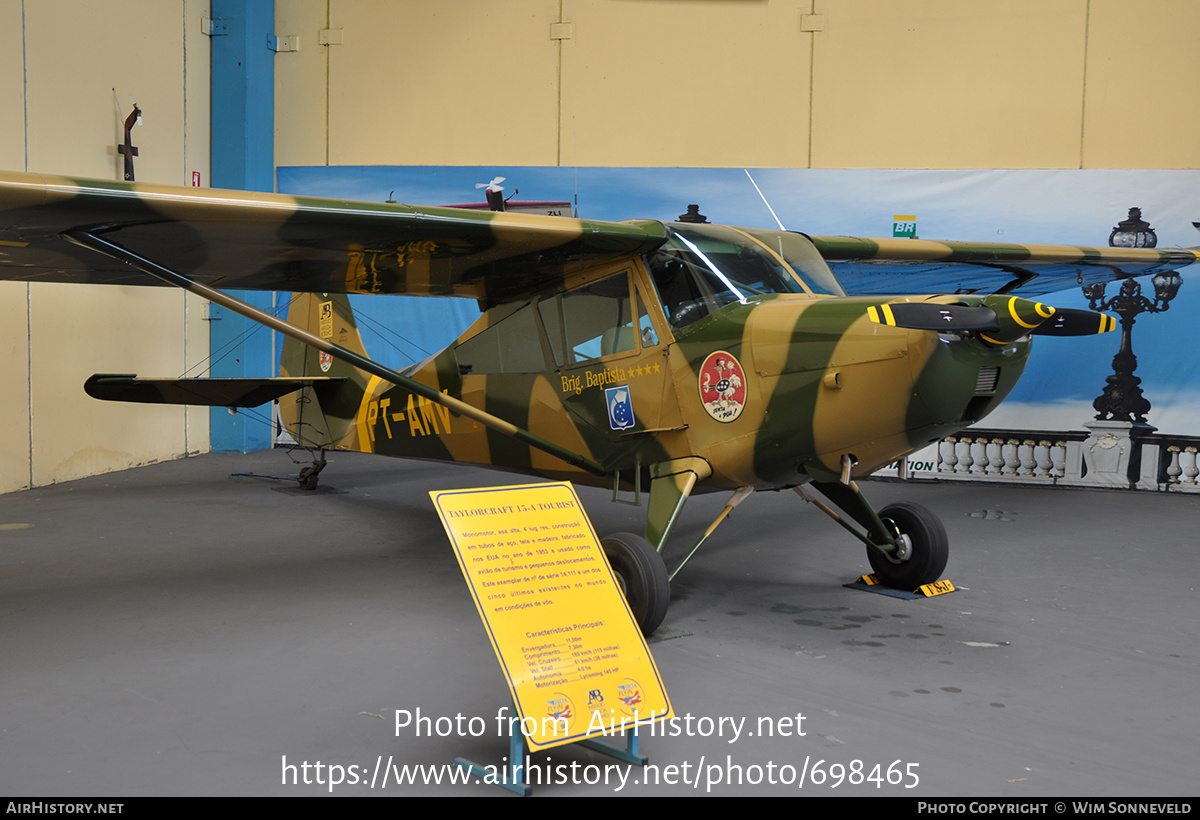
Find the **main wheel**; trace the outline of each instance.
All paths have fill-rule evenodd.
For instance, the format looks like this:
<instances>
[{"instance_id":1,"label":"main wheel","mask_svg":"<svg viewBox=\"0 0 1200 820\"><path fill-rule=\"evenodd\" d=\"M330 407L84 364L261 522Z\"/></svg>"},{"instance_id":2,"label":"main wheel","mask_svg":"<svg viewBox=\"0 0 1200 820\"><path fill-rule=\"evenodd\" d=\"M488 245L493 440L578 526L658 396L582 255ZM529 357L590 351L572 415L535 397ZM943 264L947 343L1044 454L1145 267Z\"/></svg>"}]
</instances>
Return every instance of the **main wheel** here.
<instances>
[{"instance_id":1,"label":"main wheel","mask_svg":"<svg viewBox=\"0 0 1200 820\"><path fill-rule=\"evenodd\" d=\"M939 579L947 563L949 546L944 527L936 515L922 505L908 502L898 502L882 509L878 514L896 537L900 548L895 557L868 546L868 558L876 576L883 584L898 589L911 590Z\"/></svg>"},{"instance_id":2,"label":"main wheel","mask_svg":"<svg viewBox=\"0 0 1200 820\"><path fill-rule=\"evenodd\" d=\"M670 583L665 565L661 557L644 537L630 533L616 533L603 539L601 545L628 605L643 634L648 637L664 620L670 601Z\"/></svg>"}]
</instances>

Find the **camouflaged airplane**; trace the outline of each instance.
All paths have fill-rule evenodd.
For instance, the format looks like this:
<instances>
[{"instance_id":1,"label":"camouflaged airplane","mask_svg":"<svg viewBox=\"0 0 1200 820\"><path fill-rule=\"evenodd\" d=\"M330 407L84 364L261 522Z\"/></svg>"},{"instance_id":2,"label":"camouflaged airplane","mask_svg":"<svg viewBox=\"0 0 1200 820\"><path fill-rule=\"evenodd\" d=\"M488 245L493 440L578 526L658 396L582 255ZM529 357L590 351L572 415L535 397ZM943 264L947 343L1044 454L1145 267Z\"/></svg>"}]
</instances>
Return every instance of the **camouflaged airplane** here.
<instances>
[{"instance_id":1,"label":"camouflaged airplane","mask_svg":"<svg viewBox=\"0 0 1200 820\"><path fill-rule=\"evenodd\" d=\"M620 533L601 539L633 612L647 635L663 621L671 593L662 551L688 497L703 490L733 493L724 510L670 576L681 567L733 508L755 490L796 490L865 543L873 571L882 583L908 590L938 579L948 559L947 533L932 511L903 502L875 511L854 481L982 418L1010 392L1024 368L1034 334L1077 335L1111 330L1116 322L1103 314L1052 308L1008 293L1033 281L1048 290L1180 268L1198 259L1194 251L1012 245L818 237L785 231L646 221L608 222L0 173L0 278L9 280L174 285L286 334L280 377L255 379L154 379L96 374L84 387L99 399L249 407L277 399L290 434L317 453L299 481L312 488L329 449L470 463L648 495L645 535ZM475 298L484 315L449 348L399 373L367 358L346 294L395 294ZM894 280L897 272L936 273L956 295L847 296L829 265ZM296 293L285 322L217 289L275 290Z\"/></svg>"}]
</instances>

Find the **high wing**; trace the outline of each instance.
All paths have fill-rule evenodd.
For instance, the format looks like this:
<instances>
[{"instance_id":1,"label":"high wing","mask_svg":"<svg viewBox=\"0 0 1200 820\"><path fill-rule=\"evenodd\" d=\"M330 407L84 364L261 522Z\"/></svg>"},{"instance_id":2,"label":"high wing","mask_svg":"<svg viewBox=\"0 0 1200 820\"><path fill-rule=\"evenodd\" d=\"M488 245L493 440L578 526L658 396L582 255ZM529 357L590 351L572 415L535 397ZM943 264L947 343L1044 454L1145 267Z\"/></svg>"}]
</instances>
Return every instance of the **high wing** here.
<instances>
[{"instance_id":1,"label":"high wing","mask_svg":"<svg viewBox=\"0 0 1200 820\"><path fill-rule=\"evenodd\" d=\"M653 221L607 222L554 217L73 179L30 174L0 173L0 279L133 285L163 284L114 257L76 244L70 236L91 235L205 285L225 289L334 293L391 293L473 297L485 307L552 289L572 261L650 252L667 239L663 224ZM812 236L812 240L848 292L897 294L1021 292L1034 295L1086 284L1177 269L1197 261L1194 250L1157 250Z\"/></svg>"},{"instance_id":2,"label":"high wing","mask_svg":"<svg viewBox=\"0 0 1200 820\"><path fill-rule=\"evenodd\" d=\"M938 241L895 238L871 239L855 237L809 236L849 294L1004 293L1019 290L1024 295L1041 295L1090 284L1169 271L1190 265L1199 259L1195 249L1147 249Z\"/></svg>"},{"instance_id":3,"label":"high wing","mask_svg":"<svg viewBox=\"0 0 1200 820\"><path fill-rule=\"evenodd\" d=\"M89 232L199 282L219 288L334 293L389 293L471 297L491 305L552 287L561 275L561 266L576 260L649 251L666 239L660 222L619 223L390 204L367 203L266 194L84 180L0 172L0 278L13 280L148 285L162 284L119 261L73 244L63 234Z\"/></svg>"}]
</instances>

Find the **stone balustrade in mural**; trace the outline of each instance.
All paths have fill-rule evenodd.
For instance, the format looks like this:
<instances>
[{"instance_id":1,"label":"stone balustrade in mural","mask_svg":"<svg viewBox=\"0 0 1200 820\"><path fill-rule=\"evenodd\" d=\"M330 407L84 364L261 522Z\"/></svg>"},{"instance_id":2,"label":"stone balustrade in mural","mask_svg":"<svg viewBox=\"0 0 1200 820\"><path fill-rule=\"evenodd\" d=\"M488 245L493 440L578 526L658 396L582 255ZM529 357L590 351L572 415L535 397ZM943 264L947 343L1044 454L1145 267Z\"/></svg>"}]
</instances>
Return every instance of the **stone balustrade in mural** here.
<instances>
[{"instance_id":1,"label":"stone balustrade in mural","mask_svg":"<svg viewBox=\"0 0 1200 820\"><path fill-rule=\"evenodd\" d=\"M1046 431L970 429L961 435L946 438L909 458L908 471L909 478L1080 487L1115 488L1200 493L1198 453L1200 437L1159 434L1149 425L1124 422L1096 421L1086 424L1087 431ZM897 464L878 473L883 476L895 476Z\"/></svg>"}]
</instances>

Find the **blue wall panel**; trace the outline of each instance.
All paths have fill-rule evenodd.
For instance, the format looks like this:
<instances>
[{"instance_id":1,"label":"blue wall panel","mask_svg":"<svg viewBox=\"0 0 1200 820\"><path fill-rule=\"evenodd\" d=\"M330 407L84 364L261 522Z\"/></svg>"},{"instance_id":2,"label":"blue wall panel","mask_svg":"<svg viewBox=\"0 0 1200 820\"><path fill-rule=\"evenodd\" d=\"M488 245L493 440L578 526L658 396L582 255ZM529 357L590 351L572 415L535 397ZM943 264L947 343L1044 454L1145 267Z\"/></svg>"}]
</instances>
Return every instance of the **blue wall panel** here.
<instances>
[{"instance_id":1,"label":"blue wall panel","mask_svg":"<svg viewBox=\"0 0 1200 820\"><path fill-rule=\"evenodd\" d=\"M274 191L274 53L268 45L274 31L274 0L212 0L211 11L216 28L211 39L211 168L213 187L269 192ZM213 307L210 348L213 358L212 377L266 376L276 373L272 333L243 317ZM217 452L247 452L271 447L271 427L260 420L271 413L268 405L250 414L231 415L225 408L214 408L210 417L211 447ZM261 308L271 307L272 293L235 292L231 294Z\"/></svg>"}]
</instances>

